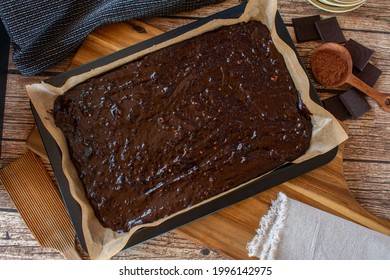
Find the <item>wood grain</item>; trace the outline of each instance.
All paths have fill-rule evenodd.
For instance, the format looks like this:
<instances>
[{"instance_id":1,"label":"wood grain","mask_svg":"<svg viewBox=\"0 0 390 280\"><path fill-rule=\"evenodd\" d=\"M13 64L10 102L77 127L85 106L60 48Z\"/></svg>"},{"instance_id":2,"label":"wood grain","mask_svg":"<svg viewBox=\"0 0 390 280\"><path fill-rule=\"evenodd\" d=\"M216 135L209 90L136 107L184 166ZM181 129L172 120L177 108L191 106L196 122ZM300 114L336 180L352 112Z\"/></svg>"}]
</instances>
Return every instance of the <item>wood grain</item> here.
<instances>
[{"instance_id":1,"label":"wood grain","mask_svg":"<svg viewBox=\"0 0 390 280\"><path fill-rule=\"evenodd\" d=\"M132 20L134 21L121 22L99 28L89 35L87 37L73 58L68 68L69 69L94 60L117 51L148 39L155 36L164 33L159 29L140 21Z\"/></svg>"},{"instance_id":2,"label":"wood grain","mask_svg":"<svg viewBox=\"0 0 390 280\"><path fill-rule=\"evenodd\" d=\"M344 122L348 126L350 138L345 145L343 167L349 189L362 205L372 213L379 217L390 219L390 209L389 205L390 197L390 155L387 147L390 142L390 136L388 116L383 114L379 108L369 100L373 108L361 118ZM388 56L390 48L390 23L388 15L390 14L390 3L386 0L373 1L369 0L358 10L344 14L336 15L318 10L303 0L297 0L287 1L279 0L279 10L294 41L295 37L291 23L291 18L319 14L323 17L337 16L338 20L346 38L352 38L376 51L370 61L384 72L374 87L387 93L390 83L390 60ZM25 142L34 123L32 115L26 107L26 97L24 86L33 82L38 82L57 73L65 71L69 66L73 57L73 55L36 77L25 77L21 76L10 58L8 77L6 102L5 135L1 149L0 168L10 163L26 152ZM9 198L2 185L0 185L0 259L44 259L61 258L61 254L39 247L26 227ZM121 253L116 257L125 259L154 258L183 259L218 259L224 257L212 250L211 251L173 233L168 233ZM197 10L166 17L142 20L164 31L168 31L213 13L236 5L242 2L237 0L227 0L220 5L215 5ZM307 68L311 52L321 42L307 42L295 45L304 63ZM325 88L315 83L322 99L328 97L341 90ZM271 198L272 194L268 193L260 200L267 204ZM261 213L255 213L253 219L259 220ZM50 173L50 166L45 163L46 167ZM315 200L307 198L315 205ZM312 79L310 68L308 73Z\"/></svg>"},{"instance_id":3,"label":"wood grain","mask_svg":"<svg viewBox=\"0 0 390 280\"><path fill-rule=\"evenodd\" d=\"M3 168L0 172L0 178L8 193L16 205L19 212L39 243L44 247L53 248L59 251L68 259L81 259L76 249L75 242L75 233L66 208L61 198L60 193L37 156L30 151L10 164Z\"/></svg>"}]
</instances>

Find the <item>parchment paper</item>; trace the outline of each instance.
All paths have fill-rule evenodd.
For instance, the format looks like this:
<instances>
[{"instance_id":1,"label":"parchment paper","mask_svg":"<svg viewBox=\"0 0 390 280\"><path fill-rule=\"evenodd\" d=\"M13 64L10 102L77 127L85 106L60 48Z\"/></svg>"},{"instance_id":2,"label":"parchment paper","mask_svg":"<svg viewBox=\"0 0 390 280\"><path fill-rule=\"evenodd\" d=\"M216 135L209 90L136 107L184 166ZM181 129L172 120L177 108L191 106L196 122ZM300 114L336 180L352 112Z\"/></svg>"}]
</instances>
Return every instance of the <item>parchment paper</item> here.
<instances>
[{"instance_id":1,"label":"parchment paper","mask_svg":"<svg viewBox=\"0 0 390 280\"><path fill-rule=\"evenodd\" d=\"M132 228L129 232L120 234L103 227L95 216L92 208L89 203L74 166L70 159L66 141L60 129L55 126L52 114L53 104L56 97L75 85L92 77L136 59L146 54L173 44L226 25L230 25L251 20L259 20L268 27L276 47L283 56L296 87L302 95L303 101L312 113L313 132L311 144L307 152L294 162L301 162L327 152L331 150L347 139L347 135L336 119L329 113L310 99L309 94L309 81L293 50L276 34L275 19L277 4L277 0L250 0L247 5L245 11L239 19L225 19L215 20L175 38L139 52L104 66L92 70L86 73L69 78L61 88L57 88L43 82L39 84L30 85L26 87L29 96L45 127L58 144L62 153L62 167L69 184L72 196L80 204L82 213L82 227L88 252L92 259L108 259L124 248L132 234L140 228L154 226L192 208L188 208L170 216L152 223ZM224 193L204 201L194 206L196 207L243 186L242 185Z\"/></svg>"}]
</instances>

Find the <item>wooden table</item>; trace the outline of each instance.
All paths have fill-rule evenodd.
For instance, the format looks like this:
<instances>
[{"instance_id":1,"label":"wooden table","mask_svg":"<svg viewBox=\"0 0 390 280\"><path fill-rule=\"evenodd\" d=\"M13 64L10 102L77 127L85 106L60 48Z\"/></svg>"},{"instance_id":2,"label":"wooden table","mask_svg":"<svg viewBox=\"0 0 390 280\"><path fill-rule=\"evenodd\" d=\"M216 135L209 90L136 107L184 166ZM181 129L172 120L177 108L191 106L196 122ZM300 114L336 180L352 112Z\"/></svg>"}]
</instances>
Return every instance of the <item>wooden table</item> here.
<instances>
[{"instance_id":1,"label":"wooden table","mask_svg":"<svg viewBox=\"0 0 390 280\"><path fill-rule=\"evenodd\" d=\"M373 109L357 120L344 121L349 130L349 139L345 145L343 165L345 178L352 194L363 207L378 217L390 220L390 152L388 148L390 141L390 115L381 110L375 103L368 100ZM351 38L376 51L370 61L383 72L375 86L378 90L389 93L390 79L390 64L389 60L390 48L390 2L386 0L373 1L369 0L358 10L343 14L333 14L321 11L310 5L305 0L279 1L279 10L295 43L296 41L291 22L292 18L319 14L323 18L336 16L347 39ZM29 100L24 89L25 85L37 82L64 71L69 66L72 56L52 68L34 77L23 77L16 69L10 56L7 83L4 126L1 150L0 169L27 152L25 142L34 124L34 120L29 105ZM24 223L2 185L0 185L0 259L62 259L61 255L56 251L40 247ZM162 235L118 254L114 259L223 259L224 257L212 249L201 246L171 232ZM239 4L240 0L226 0L224 3L166 17L146 19L146 23L157 26L165 32L211 14ZM309 68L309 61L312 50L321 43L319 41L295 44L306 67ZM332 89L326 88L314 83L322 99L344 91L347 87ZM50 172L50 164L44 162L46 168Z\"/></svg>"}]
</instances>

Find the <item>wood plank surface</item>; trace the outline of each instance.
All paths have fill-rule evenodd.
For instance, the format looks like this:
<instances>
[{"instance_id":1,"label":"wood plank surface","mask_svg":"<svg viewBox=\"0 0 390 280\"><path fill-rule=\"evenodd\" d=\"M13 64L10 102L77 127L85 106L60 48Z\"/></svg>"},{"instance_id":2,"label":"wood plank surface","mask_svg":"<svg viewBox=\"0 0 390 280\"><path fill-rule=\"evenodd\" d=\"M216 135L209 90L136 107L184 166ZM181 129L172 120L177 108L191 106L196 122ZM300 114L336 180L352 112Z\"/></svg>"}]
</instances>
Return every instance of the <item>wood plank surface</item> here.
<instances>
[{"instance_id":1,"label":"wood plank surface","mask_svg":"<svg viewBox=\"0 0 390 280\"><path fill-rule=\"evenodd\" d=\"M358 120L349 120L344 122L348 128L350 137L345 146L343 162L339 156L339 169L328 179L337 178L343 168L349 189L358 202L378 217L390 220L390 152L386 148L390 141L389 116L369 100L373 109ZM358 10L344 14L333 14L320 11L302 0L279 1L279 10L294 41L295 37L290 18L319 14L324 18L336 16L347 39L352 38L376 51L371 62L383 71L382 75L375 86L378 90L386 91L390 83L390 65L388 55L390 49L389 30L390 3L386 0L368 1ZM22 77L10 59L6 98L6 104L0 168L11 162L26 152L25 142L34 123L25 93L24 86L62 72L70 66L73 55L54 67L35 77ZM228 249L231 244L204 244L204 232L189 225L177 231L180 235L170 232L118 254L115 258L130 259L222 259L226 257L237 257L244 258L245 252L244 248L235 256L231 256ZM62 258L59 254L51 250L40 248L33 238L1 184L0 184L0 259L49 259ZM227 0L221 4L207 7L196 10L166 17L148 19L143 21L165 32L211 14L236 5L242 2L237 0ZM258 212L243 216L242 220L236 221L237 226L252 224L260 219L279 187L263 193L259 198L251 198L249 204L263 205ZM296 45L305 65L310 71L309 62L311 52L320 42L309 42ZM340 92L340 89L327 89L315 83L322 99ZM251 229L244 233L237 246L241 248L254 234ZM293 198L297 197L290 183L280 188ZM309 196L300 199L321 209L321 203ZM331 209L324 210L352 219L357 219ZM345 196L348 190L346 189L337 194ZM360 212L359 206L353 206L356 212ZM297 185L304 185L298 177ZM50 165L45 163L46 168L50 171ZM232 210L239 206L234 205ZM191 238L195 243L186 238Z\"/></svg>"}]
</instances>

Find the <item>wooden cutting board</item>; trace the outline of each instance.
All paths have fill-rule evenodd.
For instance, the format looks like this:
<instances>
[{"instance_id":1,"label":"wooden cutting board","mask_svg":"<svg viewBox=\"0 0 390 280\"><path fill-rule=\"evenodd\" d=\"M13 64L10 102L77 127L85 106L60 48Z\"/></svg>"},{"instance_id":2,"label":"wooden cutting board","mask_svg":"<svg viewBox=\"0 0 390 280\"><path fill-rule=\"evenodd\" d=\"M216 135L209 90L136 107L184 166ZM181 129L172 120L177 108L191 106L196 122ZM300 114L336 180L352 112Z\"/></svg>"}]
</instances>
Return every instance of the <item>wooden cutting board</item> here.
<instances>
[{"instance_id":1,"label":"wooden cutting board","mask_svg":"<svg viewBox=\"0 0 390 280\"><path fill-rule=\"evenodd\" d=\"M343 177L342 156L342 146L335 159L327 165L250 198L190 223L175 230L175 232L205 246L213 248L229 258L238 259L248 259L246 245L254 236L261 217L267 212L272 200L276 198L277 192L283 192L289 197L336 215L355 222L380 232L390 235L390 222L376 217L364 210L353 198ZM78 51L70 64L70 68L89 62L100 57L163 33L159 29L139 21L129 21L102 27L90 34Z\"/></svg>"}]
</instances>

